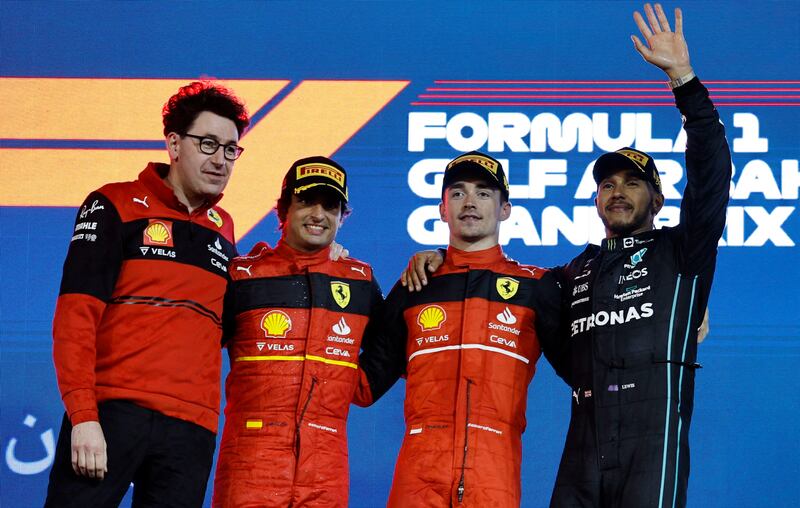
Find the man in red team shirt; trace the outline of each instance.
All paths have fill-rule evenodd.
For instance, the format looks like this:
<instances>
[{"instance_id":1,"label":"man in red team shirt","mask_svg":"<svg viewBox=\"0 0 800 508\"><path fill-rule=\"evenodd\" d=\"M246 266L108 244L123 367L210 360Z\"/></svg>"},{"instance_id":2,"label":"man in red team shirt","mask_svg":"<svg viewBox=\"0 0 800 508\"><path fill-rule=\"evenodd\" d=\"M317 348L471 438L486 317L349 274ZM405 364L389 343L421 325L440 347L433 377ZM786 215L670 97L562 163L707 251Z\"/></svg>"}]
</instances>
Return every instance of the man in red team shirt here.
<instances>
[{"instance_id":1,"label":"man in red team shirt","mask_svg":"<svg viewBox=\"0 0 800 508\"><path fill-rule=\"evenodd\" d=\"M201 506L214 453L219 401L221 316L229 261L236 255L232 219L217 205L241 151L238 142L250 120L242 102L226 88L211 82L195 82L181 88L163 107L164 132L170 164L149 163L135 181L108 184L90 194L79 210L64 269L53 325L55 370L66 411L59 438L45 506L101 507L118 505L133 481L133 505Z\"/></svg>"}]
</instances>

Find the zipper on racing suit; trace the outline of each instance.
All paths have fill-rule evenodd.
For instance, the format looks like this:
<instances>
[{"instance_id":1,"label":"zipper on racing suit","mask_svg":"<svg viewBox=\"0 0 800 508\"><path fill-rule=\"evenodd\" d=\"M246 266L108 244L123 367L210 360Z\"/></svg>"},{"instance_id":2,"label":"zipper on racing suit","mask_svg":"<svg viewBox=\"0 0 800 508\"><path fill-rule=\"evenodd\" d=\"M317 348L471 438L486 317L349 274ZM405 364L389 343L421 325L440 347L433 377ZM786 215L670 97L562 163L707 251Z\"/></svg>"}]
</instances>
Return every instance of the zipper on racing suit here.
<instances>
[{"instance_id":1,"label":"zipper on racing suit","mask_svg":"<svg viewBox=\"0 0 800 508\"><path fill-rule=\"evenodd\" d=\"M465 427L463 455L461 469L461 473L457 492L458 502L461 503L465 492L465 472L468 449L469 416L470 404L470 393L472 381L470 379L466 379L467 384L466 389L466 404Z\"/></svg>"},{"instance_id":2,"label":"zipper on racing suit","mask_svg":"<svg viewBox=\"0 0 800 508\"><path fill-rule=\"evenodd\" d=\"M295 456L299 459L300 449L300 434L303 420L306 412L313 396L313 392L317 381L316 377L312 377L311 383L307 399L304 405L297 423L295 441Z\"/></svg>"}]
</instances>

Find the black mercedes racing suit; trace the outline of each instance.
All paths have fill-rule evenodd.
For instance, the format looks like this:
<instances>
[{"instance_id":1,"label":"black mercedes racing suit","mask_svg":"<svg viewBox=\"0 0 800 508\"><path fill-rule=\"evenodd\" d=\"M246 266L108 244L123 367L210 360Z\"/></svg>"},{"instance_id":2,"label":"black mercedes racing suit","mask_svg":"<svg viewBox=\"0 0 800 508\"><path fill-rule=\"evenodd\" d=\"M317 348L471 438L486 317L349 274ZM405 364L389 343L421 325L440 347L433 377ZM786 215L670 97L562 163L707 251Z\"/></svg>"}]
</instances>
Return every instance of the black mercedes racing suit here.
<instances>
[{"instance_id":1,"label":"black mercedes racing suit","mask_svg":"<svg viewBox=\"0 0 800 508\"><path fill-rule=\"evenodd\" d=\"M696 78L673 91L687 132L686 163L686 186L680 212L680 224L632 236L604 239L601 246L591 245L561 270L569 350L560 371L573 389L571 419L550 507L669 507L685 505L689 470L688 432L692 415L697 346L696 335L706 307L715 268L717 245L724 228L731 173L730 153L721 122L704 86Z\"/></svg>"}]
</instances>

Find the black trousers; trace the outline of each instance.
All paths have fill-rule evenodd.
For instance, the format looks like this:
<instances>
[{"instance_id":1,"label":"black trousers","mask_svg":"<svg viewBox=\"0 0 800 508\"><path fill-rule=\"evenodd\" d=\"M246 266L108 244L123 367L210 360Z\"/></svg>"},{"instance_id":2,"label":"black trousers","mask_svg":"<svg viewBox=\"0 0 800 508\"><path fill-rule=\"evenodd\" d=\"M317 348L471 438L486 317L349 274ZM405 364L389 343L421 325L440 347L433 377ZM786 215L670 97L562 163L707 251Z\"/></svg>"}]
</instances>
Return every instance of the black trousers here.
<instances>
[{"instance_id":1,"label":"black trousers","mask_svg":"<svg viewBox=\"0 0 800 508\"><path fill-rule=\"evenodd\" d=\"M99 404L99 418L107 446L108 470L103 481L76 475L71 466L71 423L65 414L60 432L53 466L51 470L45 507L118 507L130 484L134 484L133 507L202 507L215 447L215 434L201 426L147 409L126 401L108 401Z\"/></svg>"}]
</instances>

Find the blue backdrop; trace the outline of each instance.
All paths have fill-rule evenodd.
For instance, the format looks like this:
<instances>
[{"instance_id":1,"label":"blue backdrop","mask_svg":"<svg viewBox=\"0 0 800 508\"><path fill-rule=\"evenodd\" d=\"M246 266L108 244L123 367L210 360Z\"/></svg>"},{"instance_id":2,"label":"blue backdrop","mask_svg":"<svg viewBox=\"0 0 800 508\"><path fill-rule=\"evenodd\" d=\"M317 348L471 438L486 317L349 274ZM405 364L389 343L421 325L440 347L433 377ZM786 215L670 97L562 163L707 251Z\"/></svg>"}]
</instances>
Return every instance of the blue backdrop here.
<instances>
[{"instance_id":1,"label":"blue backdrop","mask_svg":"<svg viewBox=\"0 0 800 508\"><path fill-rule=\"evenodd\" d=\"M585 172L601 152L629 144L654 154L667 187L664 224L674 223L683 185L681 124L661 72L642 61L631 45L633 2L306 2L0 2L0 145L0 394L3 400L0 415L0 506L41 506L62 410L52 365L50 324L72 223L80 198L104 181L134 178L148 160L162 160L159 108L177 84L205 75L225 79L246 98L255 120L223 204L236 218L241 253L260 240L277 241L277 221L271 209L280 177L302 149L332 156L349 170L353 212L338 237L354 256L372 263L387 293L413 251L447 242L434 211L443 161L464 150L481 149L507 162L515 212L501 233L507 254L526 263L549 266L565 262L603 234L592 208L593 186L584 181ZM800 356L798 172L800 119L800 4L796 2L694 2L683 5L692 64L711 91L726 127L735 167L729 215L710 304L711 334L700 347L694 422L689 507L753 507L800 506L800 440L797 431ZM350 424L351 506L373 507L385 504L402 432L402 382L372 408L352 410ZM523 506L546 506L561 453L571 394L543 361L530 388L527 431L524 436ZM160 101L141 107L153 95Z\"/></svg>"}]
</instances>

